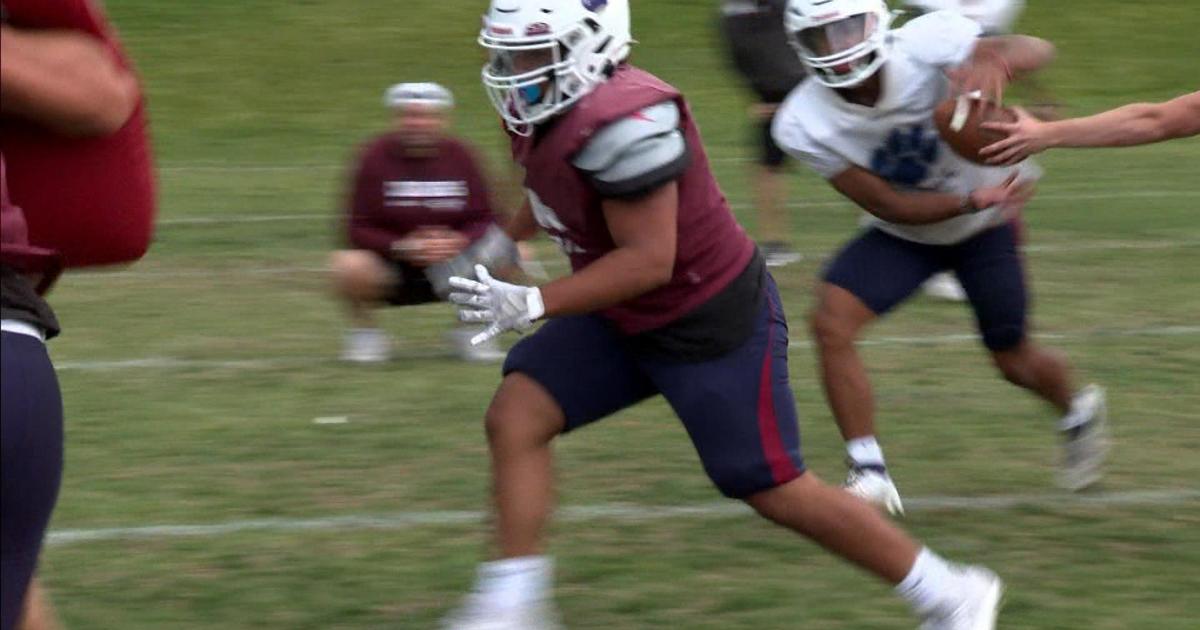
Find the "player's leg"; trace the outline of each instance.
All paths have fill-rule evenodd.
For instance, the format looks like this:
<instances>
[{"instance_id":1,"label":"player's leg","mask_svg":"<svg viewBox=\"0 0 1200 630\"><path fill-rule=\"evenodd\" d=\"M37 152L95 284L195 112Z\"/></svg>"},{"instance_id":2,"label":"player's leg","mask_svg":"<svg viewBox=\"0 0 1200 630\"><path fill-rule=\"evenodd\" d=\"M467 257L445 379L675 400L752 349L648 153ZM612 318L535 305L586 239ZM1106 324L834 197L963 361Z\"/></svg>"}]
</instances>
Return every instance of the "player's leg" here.
<instances>
[{"instance_id":1,"label":"player's leg","mask_svg":"<svg viewBox=\"0 0 1200 630\"><path fill-rule=\"evenodd\" d=\"M446 623L455 630L481 628L534 630L556 626L549 604L553 564L542 552L543 535L553 500L552 440L560 434L578 428L655 394L653 387L626 355L616 333L605 319L592 315L551 320L511 349L504 366L505 377L486 414L486 431L492 460L493 492L496 514L496 559L480 566L473 595Z\"/></svg>"},{"instance_id":2,"label":"player's leg","mask_svg":"<svg viewBox=\"0 0 1200 630\"><path fill-rule=\"evenodd\" d=\"M752 165L753 198L757 216L757 232L759 236L759 245L768 266L779 267L798 261L801 257L791 244L791 221L785 205L787 193L787 177L784 170L786 157L783 151L774 141L771 131L775 111L785 94L762 94L763 99L753 107L752 116L759 152L758 160Z\"/></svg>"},{"instance_id":3,"label":"player's leg","mask_svg":"<svg viewBox=\"0 0 1200 630\"><path fill-rule=\"evenodd\" d=\"M932 274L941 268L942 248L905 241L876 229L869 229L845 247L828 266L818 290L818 302L811 317L811 332L816 342L823 386L827 399L846 444L851 470L846 484L851 491L894 512L903 511L898 494L886 468L886 463L876 437L874 400L867 371L855 344L863 328L907 298Z\"/></svg>"},{"instance_id":4,"label":"player's leg","mask_svg":"<svg viewBox=\"0 0 1200 630\"><path fill-rule=\"evenodd\" d=\"M373 311L381 305L394 300L402 291L402 278L393 265L374 252L363 250L343 250L332 253L330 261L334 294L347 309L352 327L346 332L342 356L344 360L359 362L377 362L387 360L391 354L391 342L383 331L379 329Z\"/></svg>"},{"instance_id":5,"label":"player's leg","mask_svg":"<svg viewBox=\"0 0 1200 630\"><path fill-rule=\"evenodd\" d=\"M63 417L61 396L55 374L43 342L32 336L8 331L8 320L3 337L0 403L0 444L2 448L0 486L0 630L12 630L17 624L37 562L44 536L57 496L62 473Z\"/></svg>"},{"instance_id":6,"label":"player's leg","mask_svg":"<svg viewBox=\"0 0 1200 630\"><path fill-rule=\"evenodd\" d=\"M24 608L19 626L20 630L60 630L62 626L57 617L45 591L40 584L36 576L31 582L26 595Z\"/></svg>"},{"instance_id":7,"label":"player's leg","mask_svg":"<svg viewBox=\"0 0 1200 630\"><path fill-rule=\"evenodd\" d=\"M892 584L934 628L975 627L949 625L956 617L982 619L993 616L1000 582L986 570L965 568L950 564L918 544L869 505L841 489L828 486L806 469L800 454L799 427L788 376L787 325L773 282L768 281L762 315L751 337L738 348L717 359L693 363L674 363L645 359L640 362L683 421L709 477L725 496L742 499L765 517L810 538L836 554Z\"/></svg>"},{"instance_id":8,"label":"player's leg","mask_svg":"<svg viewBox=\"0 0 1200 630\"><path fill-rule=\"evenodd\" d=\"M786 156L773 140L770 129L775 110L804 76L803 68L787 41L780 12L761 6L736 7L731 5L725 7L720 24L721 35L733 67L755 95L756 102L749 110L755 159L751 163L749 176L759 246L769 267L783 266L797 260L801 257L791 246L791 221L785 207L787 179L782 169Z\"/></svg>"},{"instance_id":9,"label":"player's leg","mask_svg":"<svg viewBox=\"0 0 1200 630\"><path fill-rule=\"evenodd\" d=\"M1023 266L1017 246L1017 227L1011 223L976 236L958 247L956 270L969 296L984 343L991 353L994 363L1007 380L1036 394L1055 408L1062 416L1060 423L1065 450L1060 484L1072 489L1080 489L1098 481L1102 462L1107 452L1104 391L1095 385L1077 389L1068 360L1062 352L1039 344L1030 338L1027 328L1028 296Z\"/></svg>"}]
</instances>

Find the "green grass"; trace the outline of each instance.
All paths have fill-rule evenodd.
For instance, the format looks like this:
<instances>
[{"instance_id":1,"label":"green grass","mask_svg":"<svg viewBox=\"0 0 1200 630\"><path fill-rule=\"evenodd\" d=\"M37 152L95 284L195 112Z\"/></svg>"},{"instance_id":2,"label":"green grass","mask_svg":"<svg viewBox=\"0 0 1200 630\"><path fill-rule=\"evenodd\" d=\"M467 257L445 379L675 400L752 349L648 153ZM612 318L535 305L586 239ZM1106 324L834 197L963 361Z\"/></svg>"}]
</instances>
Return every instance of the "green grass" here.
<instances>
[{"instance_id":1,"label":"green grass","mask_svg":"<svg viewBox=\"0 0 1200 630\"><path fill-rule=\"evenodd\" d=\"M507 173L497 125L477 82L480 54L472 42L483 2L413 0L171 3L146 0L109 0L108 6L147 83L160 174L162 223L151 255L124 273L68 275L51 297L67 332L53 343L68 413L67 473L53 527L57 530L484 508L488 481L480 417L499 378L495 366L465 366L445 356L441 337L451 318L439 305L386 313L383 320L402 343L402 360L374 369L353 368L335 362L343 322L319 272L332 245L345 163L358 143L385 124L379 96L392 81L438 79L457 92L459 130L482 148L495 175ZM1036 330L1060 334L1081 378L1107 384L1117 442L1106 490L1195 488L1200 471L1200 334L1156 335L1138 331L1195 325L1200 306L1199 142L1192 140L1139 149L1049 154L1041 197L1028 209ZM237 533L223 536L76 543L48 548L42 572L68 625L75 628L428 628L469 585L473 564L486 554L486 531L478 525L372 530ZM551 541L560 566L559 602L572 628L910 628L914 625L887 589L787 533L746 516L559 524ZM947 555L990 563L1010 581L1006 627L1038 629L1180 629L1196 627L1200 586L1200 505L1194 502L1149 507L1047 506L995 511L939 510L913 513L904 524ZM965 343L866 346L879 402L882 437L901 489L908 496L1050 493L1054 445L1051 413L995 376L981 348ZM1190 0L1142 3L1060 0L1031 3L1024 30L1055 40L1061 56L1044 81L1078 114L1136 99L1161 99L1195 88L1194 8ZM716 500L682 431L664 403L654 400L563 440L558 448L562 503L693 504ZM713 3L659 0L635 3L636 62L680 86L691 98L722 186L739 209L747 204L745 98L714 45ZM820 260L853 232L857 214L815 177L796 168L793 187L795 239L808 258L777 275L798 342ZM841 445L816 381L813 353L801 342L792 353L792 374L809 466L829 479L841 475ZM918 299L871 331L874 338L970 333L966 310ZM80 362L147 357L214 361L189 367L79 370ZM183 224L194 218L281 217L281 221ZM319 416L347 416L347 425L313 425ZM543 242L544 259L560 261Z\"/></svg>"}]
</instances>

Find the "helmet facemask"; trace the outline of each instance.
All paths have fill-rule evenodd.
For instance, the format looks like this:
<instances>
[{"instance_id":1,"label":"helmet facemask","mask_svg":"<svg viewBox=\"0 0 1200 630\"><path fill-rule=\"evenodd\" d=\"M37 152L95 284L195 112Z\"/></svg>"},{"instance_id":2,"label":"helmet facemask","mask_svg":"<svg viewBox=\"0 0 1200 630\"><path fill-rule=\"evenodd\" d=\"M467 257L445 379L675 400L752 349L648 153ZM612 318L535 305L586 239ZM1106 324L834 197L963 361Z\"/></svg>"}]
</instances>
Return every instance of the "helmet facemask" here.
<instances>
[{"instance_id":1,"label":"helmet facemask","mask_svg":"<svg viewBox=\"0 0 1200 630\"><path fill-rule=\"evenodd\" d=\"M584 25L576 25L563 33L514 38L490 36L486 27L477 41L489 52L489 60L482 70L482 81L490 100L511 131L520 135L531 135L533 126L546 120L572 104L588 92L594 84L604 79L597 72L590 77L580 70L579 58L591 52L584 50L573 52L589 42L589 33ZM602 71L611 72L612 63L608 63ZM586 69L593 70L596 66L590 63Z\"/></svg>"},{"instance_id":2,"label":"helmet facemask","mask_svg":"<svg viewBox=\"0 0 1200 630\"><path fill-rule=\"evenodd\" d=\"M875 74L885 61L887 51L886 40L891 17L889 13L868 12L849 16L838 20L789 33L789 40L816 80L830 88L847 88L859 85Z\"/></svg>"}]
</instances>

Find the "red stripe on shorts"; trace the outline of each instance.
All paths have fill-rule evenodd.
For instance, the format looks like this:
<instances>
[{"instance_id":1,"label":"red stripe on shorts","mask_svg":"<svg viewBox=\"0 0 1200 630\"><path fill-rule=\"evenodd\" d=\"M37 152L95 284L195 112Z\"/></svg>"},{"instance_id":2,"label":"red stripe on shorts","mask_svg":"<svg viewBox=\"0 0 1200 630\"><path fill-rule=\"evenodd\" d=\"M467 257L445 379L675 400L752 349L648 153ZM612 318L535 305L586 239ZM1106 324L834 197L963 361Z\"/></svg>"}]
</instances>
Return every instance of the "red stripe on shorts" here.
<instances>
[{"instance_id":1,"label":"red stripe on shorts","mask_svg":"<svg viewBox=\"0 0 1200 630\"><path fill-rule=\"evenodd\" d=\"M779 430L774 401L772 385L773 378L772 363L772 352L774 328L768 321L768 334L760 376L760 384L758 402L758 415L759 433L762 449L771 470L774 481L779 485L797 477L797 472L784 446Z\"/></svg>"}]
</instances>

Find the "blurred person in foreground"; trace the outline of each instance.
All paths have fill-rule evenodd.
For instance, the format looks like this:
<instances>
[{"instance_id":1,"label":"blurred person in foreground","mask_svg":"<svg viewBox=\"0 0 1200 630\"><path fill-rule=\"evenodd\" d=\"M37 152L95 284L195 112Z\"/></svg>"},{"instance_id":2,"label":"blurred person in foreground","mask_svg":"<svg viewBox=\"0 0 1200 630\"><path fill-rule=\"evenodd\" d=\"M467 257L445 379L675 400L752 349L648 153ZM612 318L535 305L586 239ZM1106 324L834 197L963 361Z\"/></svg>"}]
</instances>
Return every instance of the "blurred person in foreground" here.
<instances>
[{"instance_id":1,"label":"blurred person in foreground","mask_svg":"<svg viewBox=\"0 0 1200 630\"><path fill-rule=\"evenodd\" d=\"M0 256L0 327L3 331L2 498L0 509L0 591L0 630L53 628L58 624L33 575L61 480L63 463L63 407L57 380L44 343L61 332L58 321L44 297L63 268L119 263L139 259L150 243L154 210L154 184L144 109L137 78L99 7L88 0L5 0L0 6L0 211L2 222Z\"/></svg>"},{"instance_id":2,"label":"blurred person in foreground","mask_svg":"<svg viewBox=\"0 0 1200 630\"><path fill-rule=\"evenodd\" d=\"M471 147L447 133L454 99L447 89L435 83L399 83L386 90L385 103L393 115L393 128L369 142L361 152L352 181L346 219L347 239L351 249L333 252L331 260L335 293L348 308L353 327L345 336L342 359L355 362L380 362L390 359L392 342L378 326L372 310L382 305L403 306L436 302L445 298L445 281L454 260L470 248L499 250L503 257L512 254L512 244L496 225L487 182ZM504 357L495 344L471 345L470 338L479 331L464 327L450 333L456 350L465 360L494 361ZM460 269L470 272L471 263Z\"/></svg>"},{"instance_id":3,"label":"blurred person in foreground","mask_svg":"<svg viewBox=\"0 0 1200 630\"><path fill-rule=\"evenodd\" d=\"M904 4L916 15L941 10L951 11L962 15L979 24L985 36L1006 34L1011 32L1025 5L1025 0L905 0ZM955 302L967 302L967 296L962 286L951 272L936 273L922 285L923 292L930 297Z\"/></svg>"},{"instance_id":4,"label":"blurred person in foreground","mask_svg":"<svg viewBox=\"0 0 1200 630\"><path fill-rule=\"evenodd\" d=\"M1006 137L982 149L981 153L988 156L988 163L996 165L1015 164L1034 154L1053 148L1120 147L1147 144L1200 135L1200 90L1160 103L1134 103L1086 117L1043 122L1020 107L1014 108L1018 119L1012 123L998 122L984 123L984 128L1003 133Z\"/></svg>"},{"instance_id":5,"label":"blurred person in foreground","mask_svg":"<svg viewBox=\"0 0 1200 630\"><path fill-rule=\"evenodd\" d=\"M1097 483L1108 447L1104 390L1094 385L1078 388L1065 355L1036 342L1028 333L1029 300L1014 218L1032 196L1040 170L1030 162L1015 168L988 168L960 158L940 137L932 122L934 108L953 93L981 89L996 102L1007 82L1038 70L1052 60L1055 48L1047 41L1023 35L981 36L980 25L953 12L939 11L922 16L891 30L891 14L883 0L789 0L788 31L813 76L783 103L773 130L780 146L828 180L833 188L871 214L872 224L842 248L824 269L811 322L826 396L847 446L849 469L846 488L896 514L903 508L876 437L874 404L869 377L855 344L866 327L904 302L934 273L952 269L965 288L984 345L1004 378L1042 398L1061 415L1057 424L1063 447L1058 483L1067 489L1080 490Z\"/></svg>"},{"instance_id":6,"label":"blurred person in foreground","mask_svg":"<svg viewBox=\"0 0 1200 630\"><path fill-rule=\"evenodd\" d=\"M993 627L1002 586L989 570L950 564L906 535L868 504L808 472L801 457L798 420L788 377L788 330L779 295L760 252L736 222L713 175L693 116L683 96L672 86L627 62L632 41L628 0L493 0L478 40L490 55L481 77L493 103L510 132L514 159L524 165L528 201L507 226L512 236L527 237L540 225L569 256L573 273L537 288L498 281L478 267L478 280L452 277L451 301L462 305L461 318L489 324L481 340L510 330L525 331L544 318L547 323L512 347L485 421L492 463L497 559L480 565L475 590L445 624L455 630L543 630L559 627L550 598L554 571L543 545L553 497L553 444L557 438L659 394L665 397L685 427L711 481L726 496L747 502L760 515L811 539L895 587L931 630L987 630Z\"/></svg>"},{"instance_id":7,"label":"blurred person in foreground","mask_svg":"<svg viewBox=\"0 0 1200 630\"><path fill-rule=\"evenodd\" d=\"M801 256L791 245L791 222L785 205L787 181L784 171L786 155L775 143L770 132L775 111L790 91L804 79L805 70L788 45L783 28L783 9L787 0L721 0L720 32L734 67L757 98L750 111L756 155L752 165L751 184L759 243L768 267L779 267L799 260Z\"/></svg>"}]
</instances>

